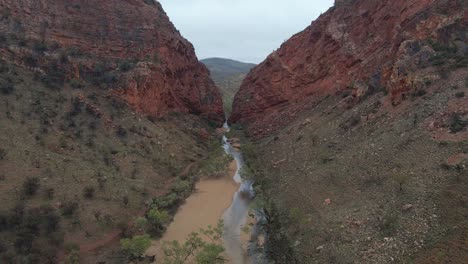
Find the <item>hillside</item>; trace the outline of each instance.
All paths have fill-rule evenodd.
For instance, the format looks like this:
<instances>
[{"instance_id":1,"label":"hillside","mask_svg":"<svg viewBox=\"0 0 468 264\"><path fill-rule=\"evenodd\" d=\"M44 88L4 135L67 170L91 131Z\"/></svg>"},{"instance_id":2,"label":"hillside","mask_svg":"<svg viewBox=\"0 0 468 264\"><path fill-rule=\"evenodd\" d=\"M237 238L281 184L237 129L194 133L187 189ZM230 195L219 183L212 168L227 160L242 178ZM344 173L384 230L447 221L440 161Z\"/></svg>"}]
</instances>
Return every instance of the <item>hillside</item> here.
<instances>
[{"instance_id":1,"label":"hillside","mask_svg":"<svg viewBox=\"0 0 468 264\"><path fill-rule=\"evenodd\" d=\"M154 1L72 1L12 1L0 0L0 263L120 263L127 263L119 247L119 238L134 234L134 220L145 214L156 198L167 197L165 209L172 214L191 191L196 167L204 160L212 138L211 132L224 121L220 93L209 77L207 68L197 61L192 45L178 33L158 3Z\"/></svg>"},{"instance_id":2,"label":"hillside","mask_svg":"<svg viewBox=\"0 0 468 264\"><path fill-rule=\"evenodd\" d=\"M123 99L136 111L156 117L161 117L173 112L200 114L222 125L224 117L221 98L217 89L209 77L206 67L197 60L192 44L183 38L171 22L158 2L151 0L119 1L115 0L97 1L78 1L71 4L67 1L12 1L2 0L0 4L2 10L0 28L3 34L0 58L43 74L47 74L59 80L88 80L106 89L111 93Z\"/></svg>"},{"instance_id":3,"label":"hillside","mask_svg":"<svg viewBox=\"0 0 468 264\"><path fill-rule=\"evenodd\" d=\"M296 34L248 74L234 100L233 112L229 119L235 128L243 128L251 142L242 147L250 170L245 170L255 179L258 198L266 216L269 239L266 247L269 257L279 263L464 263L468 257L467 251L468 183L466 167L468 163L468 72L467 68L468 44L466 33L468 22L466 1L386 1L356 0L338 2L302 32Z\"/></svg>"},{"instance_id":4,"label":"hillside","mask_svg":"<svg viewBox=\"0 0 468 264\"><path fill-rule=\"evenodd\" d=\"M246 75L252 68L256 66L255 64L239 62L234 60L219 58L211 58L207 59L201 60L202 63L206 65L210 72L211 77L220 89L223 96L223 100L226 113L230 113L234 96L240 88L241 84L244 79Z\"/></svg>"}]
</instances>

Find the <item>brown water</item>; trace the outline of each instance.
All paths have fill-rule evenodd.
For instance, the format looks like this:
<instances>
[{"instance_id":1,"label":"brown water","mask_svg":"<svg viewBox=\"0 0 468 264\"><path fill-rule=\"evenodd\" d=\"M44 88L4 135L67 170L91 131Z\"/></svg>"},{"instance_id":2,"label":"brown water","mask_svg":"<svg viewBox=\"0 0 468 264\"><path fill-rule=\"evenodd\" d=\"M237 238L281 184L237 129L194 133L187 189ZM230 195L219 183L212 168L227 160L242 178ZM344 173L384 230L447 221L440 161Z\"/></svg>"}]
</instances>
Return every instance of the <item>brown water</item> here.
<instances>
[{"instance_id":1,"label":"brown water","mask_svg":"<svg viewBox=\"0 0 468 264\"><path fill-rule=\"evenodd\" d=\"M234 161L230 163L229 173L225 177L218 179L204 179L197 183L196 187L197 191L188 198L184 204L178 211L173 221L169 226L163 237L159 241L155 241L147 252L148 255L155 255L159 263L163 256L162 247L164 241L175 241L183 242L191 232L195 232L210 225L215 226L221 218L224 224L223 235L223 239L225 250L225 257L231 264L251 264L250 258L247 255L247 248L250 236L242 233L242 229L247 223L249 207L252 198L255 196L253 188L253 182L249 180L243 180L240 171L244 165L244 161L241 152L237 149L233 148L226 136L223 136L223 146L225 153L233 157ZM227 123L223 126L228 132L229 130Z\"/></svg>"},{"instance_id":2,"label":"brown water","mask_svg":"<svg viewBox=\"0 0 468 264\"><path fill-rule=\"evenodd\" d=\"M230 207L234 195L239 188L239 184L232 179L236 173L237 169L236 161L232 161L229 170L229 174L224 177L216 179L202 179L196 185L196 192L191 195L179 209L173 220L160 240L154 242L147 252L147 255L156 255L159 260L163 257L161 246L163 241L175 241L183 242L190 233L199 231L200 228L205 228L209 225L215 226L222 217L226 209ZM154 263L161 263L159 261Z\"/></svg>"}]
</instances>

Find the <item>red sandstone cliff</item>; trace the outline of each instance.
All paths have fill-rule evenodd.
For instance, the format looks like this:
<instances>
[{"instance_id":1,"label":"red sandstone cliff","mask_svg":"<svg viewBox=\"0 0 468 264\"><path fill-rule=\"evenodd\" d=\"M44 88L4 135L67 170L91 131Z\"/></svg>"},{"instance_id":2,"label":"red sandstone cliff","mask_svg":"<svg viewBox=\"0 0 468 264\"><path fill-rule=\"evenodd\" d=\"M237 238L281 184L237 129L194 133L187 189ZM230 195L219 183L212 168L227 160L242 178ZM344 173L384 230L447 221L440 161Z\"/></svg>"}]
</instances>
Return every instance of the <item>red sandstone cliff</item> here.
<instances>
[{"instance_id":1,"label":"red sandstone cliff","mask_svg":"<svg viewBox=\"0 0 468 264\"><path fill-rule=\"evenodd\" d=\"M92 78L98 83L106 82L113 94L122 97L136 110L148 115L160 117L172 112L178 112L198 114L220 124L224 118L220 93L209 77L208 71L197 59L193 47L175 28L157 1L149 0L78 0L74 1L56 0L0 0L0 31L2 35L0 46L0 58L22 66L31 67L34 71L46 75L64 71L65 81Z\"/></svg>"},{"instance_id":2,"label":"red sandstone cliff","mask_svg":"<svg viewBox=\"0 0 468 264\"><path fill-rule=\"evenodd\" d=\"M443 53L436 54L445 47L456 47L455 51L458 55L455 63L462 66L466 64L467 41L466 34L468 16L467 9L467 2L462 0L391 0L384 1L364 0L337 1L336 5L300 33L296 34L248 75L234 101L233 110L230 122L246 124L250 133L257 136L264 135L281 127L292 120L305 109L313 106L327 96L343 96L343 103L349 105L370 93L379 90L388 93L387 101L395 106L405 99L407 94L422 88L425 77L417 72L420 68L431 67L434 63L433 58L437 55L445 57Z\"/></svg>"}]
</instances>

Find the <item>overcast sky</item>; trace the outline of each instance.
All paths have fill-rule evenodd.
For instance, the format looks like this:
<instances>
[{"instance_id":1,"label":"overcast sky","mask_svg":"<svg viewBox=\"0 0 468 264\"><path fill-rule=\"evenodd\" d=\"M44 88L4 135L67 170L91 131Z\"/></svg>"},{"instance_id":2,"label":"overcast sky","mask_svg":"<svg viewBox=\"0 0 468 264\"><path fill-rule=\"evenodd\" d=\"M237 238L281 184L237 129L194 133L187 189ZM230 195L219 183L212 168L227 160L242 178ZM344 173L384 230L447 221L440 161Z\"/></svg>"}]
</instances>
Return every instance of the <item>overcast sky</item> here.
<instances>
[{"instance_id":1,"label":"overcast sky","mask_svg":"<svg viewBox=\"0 0 468 264\"><path fill-rule=\"evenodd\" d=\"M180 31L195 47L197 55L200 59L212 57L223 57L248 62L258 63L264 60L268 54L277 49L284 41L305 28L322 13L333 5L334 0L159 0L171 20Z\"/></svg>"}]
</instances>

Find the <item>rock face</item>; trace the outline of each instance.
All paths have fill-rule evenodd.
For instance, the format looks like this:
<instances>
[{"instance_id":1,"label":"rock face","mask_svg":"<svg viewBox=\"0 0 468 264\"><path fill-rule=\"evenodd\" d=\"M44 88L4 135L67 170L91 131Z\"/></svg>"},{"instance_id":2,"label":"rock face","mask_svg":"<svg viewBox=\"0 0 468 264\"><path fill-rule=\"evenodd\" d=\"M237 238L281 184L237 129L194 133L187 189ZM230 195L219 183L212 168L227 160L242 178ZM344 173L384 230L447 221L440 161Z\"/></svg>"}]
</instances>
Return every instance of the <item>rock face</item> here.
<instances>
[{"instance_id":1,"label":"rock face","mask_svg":"<svg viewBox=\"0 0 468 264\"><path fill-rule=\"evenodd\" d=\"M467 10L466 0L428 0L412 1L400 0L390 1L356 0L353 1L336 1L336 5L305 29L291 38L248 75L234 101L233 110L230 122L234 123L238 122L246 124L250 133L259 136L278 129L295 117L305 109L312 107L328 96L342 96L349 101L358 100L367 94L378 90L388 92L388 101L397 106L407 95L420 87L423 82L415 71L430 64L430 59L437 49L428 44L432 40L445 45L451 44L459 47L457 52L463 57L466 50L466 40Z\"/></svg>"},{"instance_id":2,"label":"rock face","mask_svg":"<svg viewBox=\"0 0 468 264\"><path fill-rule=\"evenodd\" d=\"M107 81L113 94L122 97L137 111L159 118L171 112L191 113L204 116L219 124L224 120L221 95L209 77L208 70L197 59L192 45L180 35L167 16L158 2L153 0L94 0L88 1L82 0L74 1L26 0L22 1L0 0L1 15L0 30L4 36L0 50L0 56L5 60L13 62L18 65L32 67L39 72L45 71L43 66L50 65L51 61L60 69L65 70L66 74L65 80L79 80L99 73L104 75L103 81Z\"/></svg>"}]
</instances>

